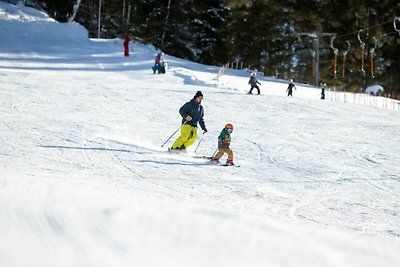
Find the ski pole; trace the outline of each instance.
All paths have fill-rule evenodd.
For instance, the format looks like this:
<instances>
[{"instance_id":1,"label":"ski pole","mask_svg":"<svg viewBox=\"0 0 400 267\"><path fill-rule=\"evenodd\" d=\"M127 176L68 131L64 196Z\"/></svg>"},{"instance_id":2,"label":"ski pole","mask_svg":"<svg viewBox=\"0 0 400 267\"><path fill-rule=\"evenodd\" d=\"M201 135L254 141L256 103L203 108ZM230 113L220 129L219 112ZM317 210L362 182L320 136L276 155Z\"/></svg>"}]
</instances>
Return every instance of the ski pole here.
<instances>
[{"instance_id":1,"label":"ski pole","mask_svg":"<svg viewBox=\"0 0 400 267\"><path fill-rule=\"evenodd\" d=\"M178 133L179 129L181 129L181 125L168 139L160 146L163 147L176 133L177 131Z\"/></svg>"},{"instance_id":2,"label":"ski pole","mask_svg":"<svg viewBox=\"0 0 400 267\"><path fill-rule=\"evenodd\" d=\"M181 129L181 127L186 124L186 120L183 124L183 125L181 125L168 139L160 146L163 147L176 133L177 132Z\"/></svg>"},{"instance_id":3,"label":"ski pole","mask_svg":"<svg viewBox=\"0 0 400 267\"><path fill-rule=\"evenodd\" d=\"M195 153L196 153L199 146L203 139L204 135L204 134L203 132L201 139L200 139L196 148L194 152Z\"/></svg>"},{"instance_id":4,"label":"ski pole","mask_svg":"<svg viewBox=\"0 0 400 267\"><path fill-rule=\"evenodd\" d=\"M218 149L219 148L217 148L212 155L211 158L214 158L215 155Z\"/></svg>"}]
</instances>

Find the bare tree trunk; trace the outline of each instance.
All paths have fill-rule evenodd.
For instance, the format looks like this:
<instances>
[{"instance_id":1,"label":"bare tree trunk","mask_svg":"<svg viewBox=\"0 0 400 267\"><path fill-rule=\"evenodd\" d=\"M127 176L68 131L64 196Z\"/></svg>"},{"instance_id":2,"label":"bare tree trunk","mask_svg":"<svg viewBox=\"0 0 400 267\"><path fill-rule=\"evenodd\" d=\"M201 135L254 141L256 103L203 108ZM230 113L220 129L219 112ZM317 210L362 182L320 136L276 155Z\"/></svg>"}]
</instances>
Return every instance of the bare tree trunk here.
<instances>
[{"instance_id":1,"label":"bare tree trunk","mask_svg":"<svg viewBox=\"0 0 400 267\"><path fill-rule=\"evenodd\" d=\"M167 13L165 21L165 25L168 25L168 22L170 11L171 0L168 1ZM162 37L162 48L164 51L164 41L166 32L166 28L164 26L164 29Z\"/></svg>"},{"instance_id":2,"label":"bare tree trunk","mask_svg":"<svg viewBox=\"0 0 400 267\"><path fill-rule=\"evenodd\" d=\"M76 15L79 9L81 2L81 0L77 0L77 2L73 7L73 15L69 18L69 22L75 21L74 20Z\"/></svg>"},{"instance_id":3,"label":"bare tree trunk","mask_svg":"<svg viewBox=\"0 0 400 267\"><path fill-rule=\"evenodd\" d=\"M125 12L126 0L123 0L123 6L122 13L122 17L125 21Z\"/></svg>"},{"instance_id":4,"label":"bare tree trunk","mask_svg":"<svg viewBox=\"0 0 400 267\"><path fill-rule=\"evenodd\" d=\"M128 6L127 20L126 21L127 25L131 24L130 23L130 19L131 7L131 3L129 3Z\"/></svg>"}]
</instances>

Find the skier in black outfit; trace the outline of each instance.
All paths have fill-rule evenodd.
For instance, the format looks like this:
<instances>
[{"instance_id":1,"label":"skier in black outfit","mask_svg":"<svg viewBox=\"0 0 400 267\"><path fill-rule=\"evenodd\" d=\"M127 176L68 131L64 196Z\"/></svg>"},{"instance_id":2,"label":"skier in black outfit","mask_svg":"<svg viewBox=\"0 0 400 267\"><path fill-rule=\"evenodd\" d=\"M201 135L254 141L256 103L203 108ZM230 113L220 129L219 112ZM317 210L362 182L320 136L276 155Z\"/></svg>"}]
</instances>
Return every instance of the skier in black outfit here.
<instances>
[{"instance_id":1,"label":"skier in black outfit","mask_svg":"<svg viewBox=\"0 0 400 267\"><path fill-rule=\"evenodd\" d=\"M288 96L291 96L292 98L293 89L294 87L297 92L297 89L293 83L293 79L291 79L287 89L286 92L288 92Z\"/></svg>"},{"instance_id":2,"label":"skier in black outfit","mask_svg":"<svg viewBox=\"0 0 400 267\"><path fill-rule=\"evenodd\" d=\"M252 73L250 79L248 83L249 84L251 85L250 92L249 90L248 94L252 94L252 90L255 88L257 89L258 93L259 96L260 94L260 89L257 84L261 85L262 84L258 82L256 78L256 73Z\"/></svg>"},{"instance_id":3,"label":"skier in black outfit","mask_svg":"<svg viewBox=\"0 0 400 267\"><path fill-rule=\"evenodd\" d=\"M327 88L327 84L325 83L324 82L321 86L321 99L325 99L325 89Z\"/></svg>"}]
</instances>

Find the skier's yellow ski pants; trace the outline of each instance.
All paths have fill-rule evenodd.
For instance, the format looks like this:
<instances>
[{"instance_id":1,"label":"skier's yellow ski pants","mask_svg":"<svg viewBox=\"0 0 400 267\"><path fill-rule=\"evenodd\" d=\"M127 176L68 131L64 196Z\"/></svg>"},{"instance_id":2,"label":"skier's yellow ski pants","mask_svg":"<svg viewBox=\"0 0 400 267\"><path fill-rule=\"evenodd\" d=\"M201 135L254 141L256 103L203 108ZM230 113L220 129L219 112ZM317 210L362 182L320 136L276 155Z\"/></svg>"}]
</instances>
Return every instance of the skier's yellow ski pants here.
<instances>
[{"instance_id":1,"label":"skier's yellow ski pants","mask_svg":"<svg viewBox=\"0 0 400 267\"><path fill-rule=\"evenodd\" d=\"M196 141L198 136L197 133L197 128L187 124L183 124L181 128L181 134L172 145L172 149L181 149L181 148L183 144L186 149Z\"/></svg>"}]
</instances>

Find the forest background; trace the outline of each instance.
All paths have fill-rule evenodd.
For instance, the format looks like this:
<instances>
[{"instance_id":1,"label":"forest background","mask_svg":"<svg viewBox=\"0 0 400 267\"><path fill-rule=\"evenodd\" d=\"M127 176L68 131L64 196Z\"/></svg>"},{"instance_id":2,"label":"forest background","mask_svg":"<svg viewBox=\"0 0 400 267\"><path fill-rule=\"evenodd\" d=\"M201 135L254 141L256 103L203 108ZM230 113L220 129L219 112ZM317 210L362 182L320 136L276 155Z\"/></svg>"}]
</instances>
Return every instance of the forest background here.
<instances>
[{"instance_id":1,"label":"forest background","mask_svg":"<svg viewBox=\"0 0 400 267\"><path fill-rule=\"evenodd\" d=\"M396 0L337 1L331 0L290 0L284 1L262 0L100 0L24 0L25 4L41 9L60 22L76 21L86 28L91 38L121 38L128 35L141 42L150 44L170 55L206 64L223 66L228 63L230 67L255 69L267 76L271 76L281 79L293 79L298 82L316 85L327 83L329 87L340 90L358 92L373 84L381 84L385 89L385 94L393 98L400 98L400 1Z\"/></svg>"}]
</instances>

